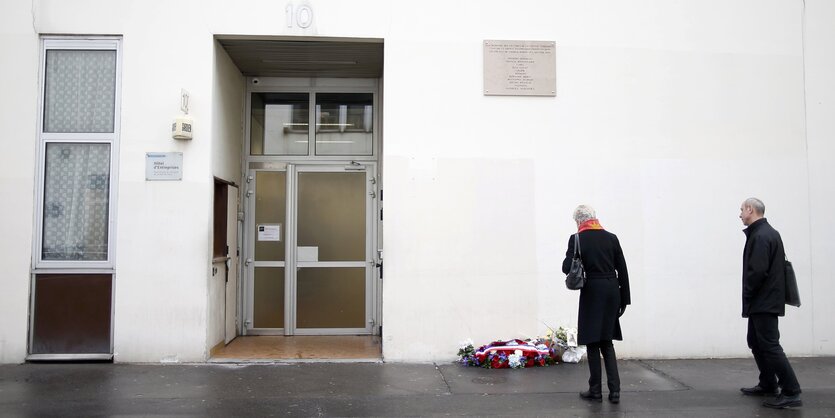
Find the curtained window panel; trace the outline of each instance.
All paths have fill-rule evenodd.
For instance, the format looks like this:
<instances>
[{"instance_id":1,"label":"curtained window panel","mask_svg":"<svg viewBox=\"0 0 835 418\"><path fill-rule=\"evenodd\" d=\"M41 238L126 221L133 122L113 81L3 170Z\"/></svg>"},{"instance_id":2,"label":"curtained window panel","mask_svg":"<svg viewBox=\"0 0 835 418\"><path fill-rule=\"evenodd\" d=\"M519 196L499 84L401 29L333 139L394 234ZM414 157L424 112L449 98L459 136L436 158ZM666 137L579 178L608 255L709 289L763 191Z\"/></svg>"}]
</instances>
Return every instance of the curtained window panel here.
<instances>
[{"instance_id":1,"label":"curtained window panel","mask_svg":"<svg viewBox=\"0 0 835 418\"><path fill-rule=\"evenodd\" d=\"M44 132L53 133L114 133L116 82L116 50L47 50L46 57L44 116Z\"/></svg>"},{"instance_id":2,"label":"curtained window panel","mask_svg":"<svg viewBox=\"0 0 835 418\"><path fill-rule=\"evenodd\" d=\"M42 260L104 261L108 260L108 221L110 170L110 144L87 144L47 143L46 148Z\"/></svg>"}]
</instances>

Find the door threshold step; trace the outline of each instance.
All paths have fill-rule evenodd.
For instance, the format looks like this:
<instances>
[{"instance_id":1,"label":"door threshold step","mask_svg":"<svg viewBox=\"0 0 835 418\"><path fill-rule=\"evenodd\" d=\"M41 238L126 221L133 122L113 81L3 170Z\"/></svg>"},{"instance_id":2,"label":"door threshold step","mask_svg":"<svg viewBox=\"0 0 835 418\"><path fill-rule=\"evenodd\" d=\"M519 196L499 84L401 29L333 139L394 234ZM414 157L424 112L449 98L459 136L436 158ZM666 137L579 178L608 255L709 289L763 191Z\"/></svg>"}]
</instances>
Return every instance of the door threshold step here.
<instances>
[{"instance_id":1,"label":"door threshold step","mask_svg":"<svg viewBox=\"0 0 835 418\"><path fill-rule=\"evenodd\" d=\"M314 363L384 363L381 358L357 358L347 359L343 358L331 359L294 358L290 359L257 359L243 358L239 359L231 358L210 358L207 363L218 364L291 364Z\"/></svg>"}]
</instances>

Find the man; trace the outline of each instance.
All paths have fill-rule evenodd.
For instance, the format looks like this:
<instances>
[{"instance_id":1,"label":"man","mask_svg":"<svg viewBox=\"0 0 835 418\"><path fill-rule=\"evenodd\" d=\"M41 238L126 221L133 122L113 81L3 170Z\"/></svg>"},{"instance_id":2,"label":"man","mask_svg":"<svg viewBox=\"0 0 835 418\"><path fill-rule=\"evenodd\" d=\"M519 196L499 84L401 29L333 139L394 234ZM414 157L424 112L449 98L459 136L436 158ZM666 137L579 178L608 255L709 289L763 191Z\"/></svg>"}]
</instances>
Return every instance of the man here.
<instances>
[{"instance_id":1,"label":"man","mask_svg":"<svg viewBox=\"0 0 835 418\"><path fill-rule=\"evenodd\" d=\"M774 399L766 400L764 406L778 409L803 406L800 397L801 390L794 372L779 342L778 317L785 315L785 254L780 234L769 224L764 216L765 208L763 202L755 198L749 198L742 203L739 217L747 228L743 231L746 236L743 258L742 316L748 319L747 341L760 372L758 384L754 387L741 389L743 394L751 396L778 396Z\"/></svg>"}]
</instances>

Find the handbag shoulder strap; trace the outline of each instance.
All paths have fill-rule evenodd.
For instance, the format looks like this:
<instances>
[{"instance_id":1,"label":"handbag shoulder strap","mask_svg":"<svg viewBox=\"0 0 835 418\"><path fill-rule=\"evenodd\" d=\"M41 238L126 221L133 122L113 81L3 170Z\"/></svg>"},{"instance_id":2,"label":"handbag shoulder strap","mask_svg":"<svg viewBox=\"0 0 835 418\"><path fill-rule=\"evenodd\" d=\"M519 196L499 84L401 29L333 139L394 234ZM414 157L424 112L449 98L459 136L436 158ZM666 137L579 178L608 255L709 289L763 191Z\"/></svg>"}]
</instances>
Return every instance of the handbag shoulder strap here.
<instances>
[{"instance_id":1,"label":"handbag shoulder strap","mask_svg":"<svg viewBox=\"0 0 835 418\"><path fill-rule=\"evenodd\" d=\"M581 253L579 239L579 232L574 235L575 247L574 251L575 255L575 257L579 254L581 257Z\"/></svg>"}]
</instances>

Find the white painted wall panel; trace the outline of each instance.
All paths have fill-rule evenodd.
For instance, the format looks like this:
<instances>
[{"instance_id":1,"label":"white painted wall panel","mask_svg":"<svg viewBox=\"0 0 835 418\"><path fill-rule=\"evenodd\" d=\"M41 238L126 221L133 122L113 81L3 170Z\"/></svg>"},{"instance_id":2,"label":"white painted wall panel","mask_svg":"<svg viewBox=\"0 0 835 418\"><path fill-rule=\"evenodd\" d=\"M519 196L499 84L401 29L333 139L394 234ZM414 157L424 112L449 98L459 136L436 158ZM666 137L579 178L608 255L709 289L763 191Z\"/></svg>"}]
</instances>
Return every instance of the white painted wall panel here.
<instances>
[{"instance_id":1,"label":"white painted wall panel","mask_svg":"<svg viewBox=\"0 0 835 418\"><path fill-rule=\"evenodd\" d=\"M3 64L0 68L0 108L0 145L4 151L0 153L0 222L2 233L0 241L0 259L4 268L0 280L0 363L13 363L22 361L26 353L27 342L29 294L34 204L34 177L36 170L38 97L36 92L38 80L38 38L32 31L28 4L11 4L3 3L0 7L0 48L3 58ZM12 62L16 65L6 65Z\"/></svg>"},{"instance_id":2,"label":"white painted wall panel","mask_svg":"<svg viewBox=\"0 0 835 418\"><path fill-rule=\"evenodd\" d=\"M835 88L835 50L832 44L835 39L835 28L832 24L835 19L835 3L823 0L806 0L806 15L805 46L807 130L809 165L808 179L810 213L808 217L811 233L811 254L812 264L801 272L807 279L808 296L804 300L804 308L814 312L813 335L813 352L818 353L835 353L835 328L831 319L835 317L835 306L830 299L835 293L835 242L832 237L835 230L835 183L835 165L832 160L835 156Z\"/></svg>"},{"instance_id":3,"label":"white painted wall panel","mask_svg":"<svg viewBox=\"0 0 835 418\"><path fill-rule=\"evenodd\" d=\"M212 105L212 175L226 181L241 185L241 156L243 145L243 128L244 78L221 46L215 42L214 49L214 59ZM206 348L209 350L225 340L226 264L221 262L213 264L218 268L218 273L207 278L208 298L206 310L208 319ZM211 225L212 230L209 244L213 243L215 231ZM234 273L230 273L230 282L234 283Z\"/></svg>"},{"instance_id":4,"label":"white painted wall panel","mask_svg":"<svg viewBox=\"0 0 835 418\"><path fill-rule=\"evenodd\" d=\"M117 361L201 361L206 358L207 308L207 279L211 274L211 221L213 188L211 148L212 138L212 108L213 39L179 17L199 12L185 3L167 4L164 8L160 5L136 8L120 30L124 35L122 126L120 166L119 213L115 310L115 357ZM146 182L144 172L144 153L151 151L183 152L183 180L176 182ZM190 93L190 116L193 120L194 140L177 142L171 138L170 129L174 118L180 115L180 93L183 88Z\"/></svg>"},{"instance_id":5,"label":"white painted wall panel","mask_svg":"<svg viewBox=\"0 0 835 418\"><path fill-rule=\"evenodd\" d=\"M741 309L741 255L744 239L737 206L751 194L765 199L774 226L783 231L797 265L809 264L809 228L806 222L808 189L794 186L805 183L804 110L800 3L741 4L648 2L608 4L603 7L553 4L524 15L525 25L514 25L512 14L487 6L454 6L438 17L422 5L394 12L392 35L386 38L386 150L387 220L385 235L388 277L385 286L385 357L389 359L451 360L456 342L471 336L481 342L545 331L542 323L576 325L577 294L563 289L560 266L573 225L569 214L579 202L597 206L603 224L621 237L632 275L633 304L623 321L626 340L618 348L625 357L703 357L748 355ZM399 193L397 186L416 178L440 176L442 161L451 157L492 161L482 171L500 171L518 159L534 161L534 185L536 259L486 258L502 266L488 266L476 262L444 268L447 246L419 242L437 232L435 223L420 221L425 213L447 206L451 218L465 219L476 202L499 205L485 215L495 224L507 221L506 208L514 198L500 192L475 196L468 194L478 176L461 177L457 193L440 198L416 186ZM557 99L481 96L481 40L500 39L554 39L557 43ZM478 281L482 288L510 295L525 291L537 306L535 317L510 315L482 293L475 297L435 281L450 276L490 277L490 270L505 268L521 278L533 270L537 279L519 288L506 276ZM815 354L811 341L812 311L788 311L786 348L793 354ZM413 256L439 271L417 275L399 269ZM408 316L399 310L408 301L437 302ZM438 311L451 305L470 316L448 316L441 326ZM489 255L490 242L474 241L472 251ZM409 230L400 226L419 223L422 231L409 240ZM503 233L503 239L524 243L531 237ZM520 184L509 180L505 190L516 190ZM430 28L421 36L414 35L423 24ZM425 123L410 124L417 112ZM449 347L444 356L437 346Z\"/></svg>"}]
</instances>

